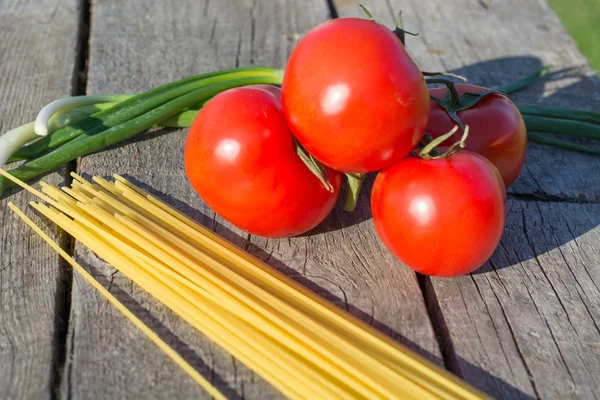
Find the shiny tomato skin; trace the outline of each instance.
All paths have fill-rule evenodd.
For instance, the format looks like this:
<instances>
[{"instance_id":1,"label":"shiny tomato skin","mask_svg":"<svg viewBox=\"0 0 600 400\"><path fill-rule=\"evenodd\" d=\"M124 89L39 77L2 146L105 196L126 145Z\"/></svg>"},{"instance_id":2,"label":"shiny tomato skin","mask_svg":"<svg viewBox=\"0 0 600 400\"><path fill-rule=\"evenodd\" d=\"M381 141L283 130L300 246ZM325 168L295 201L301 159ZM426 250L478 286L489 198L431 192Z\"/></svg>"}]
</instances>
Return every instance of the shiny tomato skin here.
<instances>
[{"instance_id":1,"label":"shiny tomato skin","mask_svg":"<svg viewBox=\"0 0 600 400\"><path fill-rule=\"evenodd\" d=\"M520 113L514 104L505 96L498 94L492 94L487 96L473 107L457 113L465 125L469 125L469 135L466 141L466 149L482 155L492 162L498 169L507 188L516 180L524 163L527 144L527 135L525 123ZM439 104L432 101L431 106L429 121L426 131L434 137L438 137L452 129L456 124ZM466 84L455 84L459 94L466 92L478 93L489 89L482 87ZM435 88L430 90L431 95L438 98L444 98L447 88ZM463 131L459 131L445 143L449 144L460 139Z\"/></svg>"},{"instance_id":2,"label":"shiny tomato skin","mask_svg":"<svg viewBox=\"0 0 600 400\"><path fill-rule=\"evenodd\" d=\"M191 184L207 204L218 214L236 226L250 233L271 238L288 237L304 233L319 224L331 211L339 194L342 178L339 172L327 169L330 180L335 189L333 193L329 192L297 155L292 134L287 125L282 110L279 88L265 85L256 85L228 90L217 95L204 106L191 126L186 142L184 159L186 173Z\"/></svg>"},{"instance_id":3,"label":"shiny tomato skin","mask_svg":"<svg viewBox=\"0 0 600 400\"><path fill-rule=\"evenodd\" d=\"M427 88L420 70L409 56L398 38L388 29L375 22L356 18L340 18L323 23L306 34L293 51L286 67L282 87L282 97L286 118L296 137L311 154L323 163L339 171L361 173L375 171L393 164L408 154L421 139L427 123L429 108L429 100Z\"/></svg>"},{"instance_id":4,"label":"shiny tomato skin","mask_svg":"<svg viewBox=\"0 0 600 400\"><path fill-rule=\"evenodd\" d=\"M377 175L373 188L371 202L374 223L379 236L387 248L409 267L422 274L443 277L452 277L470 273L485 263L493 253L499 242L503 231L505 219L505 190L494 166L486 159L474 153L462 151L446 159L426 160L415 157L408 157Z\"/></svg>"}]
</instances>

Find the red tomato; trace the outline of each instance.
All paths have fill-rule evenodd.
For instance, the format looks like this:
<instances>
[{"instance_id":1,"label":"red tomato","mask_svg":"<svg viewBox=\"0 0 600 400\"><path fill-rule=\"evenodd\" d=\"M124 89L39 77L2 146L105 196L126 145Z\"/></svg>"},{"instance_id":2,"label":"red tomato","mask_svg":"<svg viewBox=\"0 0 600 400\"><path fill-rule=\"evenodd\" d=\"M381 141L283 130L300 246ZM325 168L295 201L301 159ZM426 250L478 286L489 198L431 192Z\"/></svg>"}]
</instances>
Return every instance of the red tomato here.
<instances>
[{"instance_id":1,"label":"red tomato","mask_svg":"<svg viewBox=\"0 0 600 400\"><path fill-rule=\"evenodd\" d=\"M516 107L507 97L497 94L492 94L487 96L473 107L458 113L459 117L465 125L470 127L469 135L466 141L466 149L482 155L492 162L499 171L507 188L516 180L525 160L527 141L526 126L520 113ZM456 124L439 104L432 101L429 121L426 131L435 138L450 131ZM478 93L490 89L466 84L456 84L456 88L459 94L467 92ZM446 88L429 89L432 96L442 99L446 92ZM460 139L463 131L459 131L445 143L452 143Z\"/></svg>"},{"instance_id":2,"label":"red tomato","mask_svg":"<svg viewBox=\"0 0 600 400\"><path fill-rule=\"evenodd\" d=\"M335 190L331 193L300 159L296 152L292 134L287 125L282 110L279 88L265 85L257 85L228 90L217 95L202 108L190 129L185 148L185 168L189 180L197 192L214 211L233 224L250 233L267 237L288 237L306 232L321 222L333 208L338 197L342 179L340 173L328 169L327 173Z\"/></svg>"},{"instance_id":3,"label":"red tomato","mask_svg":"<svg viewBox=\"0 0 600 400\"><path fill-rule=\"evenodd\" d=\"M371 202L374 223L381 240L401 261L419 273L436 276L451 277L469 273L481 266L492 255L500 240L504 228L505 212L505 189L495 168L488 160L474 153L463 151L445 159L425 160L415 157L408 157L377 175L373 188Z\"/></svg>"},{"instance_id":4,"label":"red tomato","mask_svg":"<svg viewBox=\"0 0 600 400\"><path fill-rule=\"evenodd\" d=\"M285 72L282 87L282 94L285 116L296 137L311 154L325 164L339 171L361 173L378 170L393 164L409 153L421 139L427 123L429 108L428 91L421 72L406 52L401 42L391 31L375 22L353 18L340 18L323 23L309 32L299 43L290 56Z\"/></svg>"}]
</instances>

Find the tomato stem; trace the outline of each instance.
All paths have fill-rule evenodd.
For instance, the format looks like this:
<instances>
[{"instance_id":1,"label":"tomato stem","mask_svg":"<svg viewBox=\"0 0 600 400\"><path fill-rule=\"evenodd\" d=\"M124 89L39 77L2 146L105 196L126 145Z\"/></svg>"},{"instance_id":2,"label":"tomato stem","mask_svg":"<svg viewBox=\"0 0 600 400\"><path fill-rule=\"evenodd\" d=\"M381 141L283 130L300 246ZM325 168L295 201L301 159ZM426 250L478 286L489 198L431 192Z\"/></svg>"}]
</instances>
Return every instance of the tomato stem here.
<instances>
[{"instance_id":1,"label":"tomato stem","mask_svg":"<svg viewBox=\"0 0 600 400\"><path fill-rule=\"evenodd\" d=\"M458 124L460 128L464 130L464 124L457 114L461 111L467 110L475 105L489 95L496 94L505 96L505 94L494 89L490 89L476 93L466 92L461 95L459 95L454 83L448 79L442 78L430 78L426 80L427 84L434 83L440 83L447 86L447 90L443 100L430 95L430 99L445 109L449 116Z\"/></svg>"},{"instance_id":2,"label":"tomato stem","mask_svg":"<svg viewBox=\"0 0 600 400\"><path fill-rule=\"evenodd\" d=\"M404 23L402 17L402 10L400 10L397 15L396 20L395 28L393 32L399 39L405 47L405 35L407 34L413 36L418 36L418 33L413 33L409 32L404 29Z\"/></svg>"},{"instance_id":3,"label":"tomato stem","mask_svg":"<svg viewBox=\"0 0 600 400\"><path fill-rule=\"evenodd\" d=\"M427 84L443 84L447 87L450 98L449 99L451 105L457 106L459 103L459 95L454 82L448 79L444 78L429 78L425 80Z\"/></svg>"},{"instance_id":4,"label":"tomato stem","mask_svg":"<svg viewBox=\"0 0 600 400\"><path fill-rule=\"evenodd\" d=\"M449 157L454 154L458 151L465 148L466 146L466 140L468 136L469 132L469 127L470 126L466 125L462 136L460 140L451 145L449 149L438 158L445 158Z\"/></svg>"},{"instance_id":5,"label":"tomato stem","mask_svg":"<svg viewBox=\"0 0 600 400\"><path fill-rule=\"evenodd\" d=\"M430 141L431 135L425 134L429 136L427 145L422 148L418 154L418 156L425 160L446 158L451 156L461 149L466 148L466 142L469 132L469 125L465 126L463 135L460 140L454 143L442 154L437 153L436 147L454 135L460 127L457 124L451 131Z\"/></svg>"},{"instance_id":6,"label":"tomato stem","mask_svg":"<svg viewBox=\"0 0 600 400\"><path fill-rule=\"evenodd\" d=\"M363 12L367 17L370 21L375 21L375 19L371 12L362 4L359 4L359 6Z\"/></svg>"},{"instance_id":7,"label":"tomato stem","mask_svg":"<svg viewBox=\"0 0 600 400\"><path fill-rule=\"evenodd\" d=\"M418 36L418 33L412 33L404 30L404 25L402 17L402 12L401 10L397 13L395 24L395 28L392 32L396 35L403 45L405 46L405 35L407 34L413 36ZM366 16L369 21L377 22L373 15L363 4L359 4L359 6L363 12Z\"/></svg>"},{"instance_id":8,"label":"tomato stem","mask_svg":"<svg viewBox=\"0 0 600 400\"><path fill-rule=\"evenodd\" d=\"M332 194L335 190L329 179L327 172L318 160L317 160L294 138L296 149L297 154L307 167L321 182L327 191L328 191Z\"/></svg>"},{"instance_id":9,"label":"tomato stem","mask_svg":"<svg viewBox=\"0 0 600 400\"><path fill-rule=\"evenodd\" d=\"M422 140L419 144L419 151L423 150L422 149L433 141L433 139L432 135L426 132L425 132ZM434 147L428 152L432 156L439 156L440 154L438 150ZM418 152L414 151L413 152L413 156L418 156Z\"/></svg>"},{"instance_id":10,"label":"tomato stem","mask_svg":"<svg viewBox=\"0 0 600 400\"><path fill-rule=\"evenodd\" d=\"M346 173L347 180L348 184L345 191L344 195L343 206L344 210L351 212L355 210L359 195L361 186L367 174L353 173Z\"/></svg>"}]
</instances>

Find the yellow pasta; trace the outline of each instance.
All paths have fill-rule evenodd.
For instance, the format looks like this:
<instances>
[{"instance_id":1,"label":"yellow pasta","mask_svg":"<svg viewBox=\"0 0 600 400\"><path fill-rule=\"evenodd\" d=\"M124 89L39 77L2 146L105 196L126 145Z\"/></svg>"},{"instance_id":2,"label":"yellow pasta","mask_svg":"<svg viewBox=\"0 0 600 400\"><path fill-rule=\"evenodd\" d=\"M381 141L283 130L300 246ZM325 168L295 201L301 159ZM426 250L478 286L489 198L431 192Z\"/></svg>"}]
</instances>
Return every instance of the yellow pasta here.
<instances>
[{"instance_id":1,"label":"yellow pasta","mask_svg":"<svg viewBox=\"0 0 600 400\"><path fill-rule=\"evenodd\" d=\"M297 399L423 399L482 399L484 395L444 370L436 366L237 247L117 174L114 183L95 176L92 183L73 173L73 185L61 189L42 183L43 194L0 170L1 174L35 194L48 204L32 203L35 208L105 260L190 324L262 377L288 398ZM193 378L216 398L224 397L155 335L54 243L20 211L11 205L12 209L31 226L80 273Z\"/></svg>"},{"instance_id":2,"label":"yellow pasta","mask_svg":"<svg viewBox=\"0 0 600 400\"><path fill-rule=\"evenodd\" d=\"M122 313L152 341L187 373L215 399L224 400L227 399L217 390L174 350L157 335L99 283L55 242L46 234L30 219L12 203L7 205L62 257L81 275L112 304Z\"/></svg>"}]
</instances>

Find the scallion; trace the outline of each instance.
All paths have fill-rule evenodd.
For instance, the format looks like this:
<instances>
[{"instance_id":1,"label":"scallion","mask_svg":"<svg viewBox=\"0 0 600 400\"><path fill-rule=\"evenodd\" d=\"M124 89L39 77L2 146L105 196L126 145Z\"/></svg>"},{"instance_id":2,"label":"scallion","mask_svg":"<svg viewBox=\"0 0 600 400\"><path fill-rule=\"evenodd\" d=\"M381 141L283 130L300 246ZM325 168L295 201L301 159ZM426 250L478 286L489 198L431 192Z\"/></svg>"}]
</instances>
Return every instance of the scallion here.
<instances>
[{"instance_id":1,"label":"scallion","mask_svg":"<svg viewBox=\"0 0 600 400\"><path fill-rule=\"evenodd\" d=\"M208 99L218 93L231 88L254 84L277 84L281 82L281 71L272 70L270 74L256 74L236 79L227 79L197 88L148 111L143 114L111 127L100 125L94 126L79 136L51 152L10 171L13 176L25 181L36 177L77 158L103 149L109 146L127 139L150 128L192 106ZM12 182L1 176L0 181L0 196L7 188L14 186ZM114 110L111 106L107 111Z\"/></svg>"}]
</instances>

